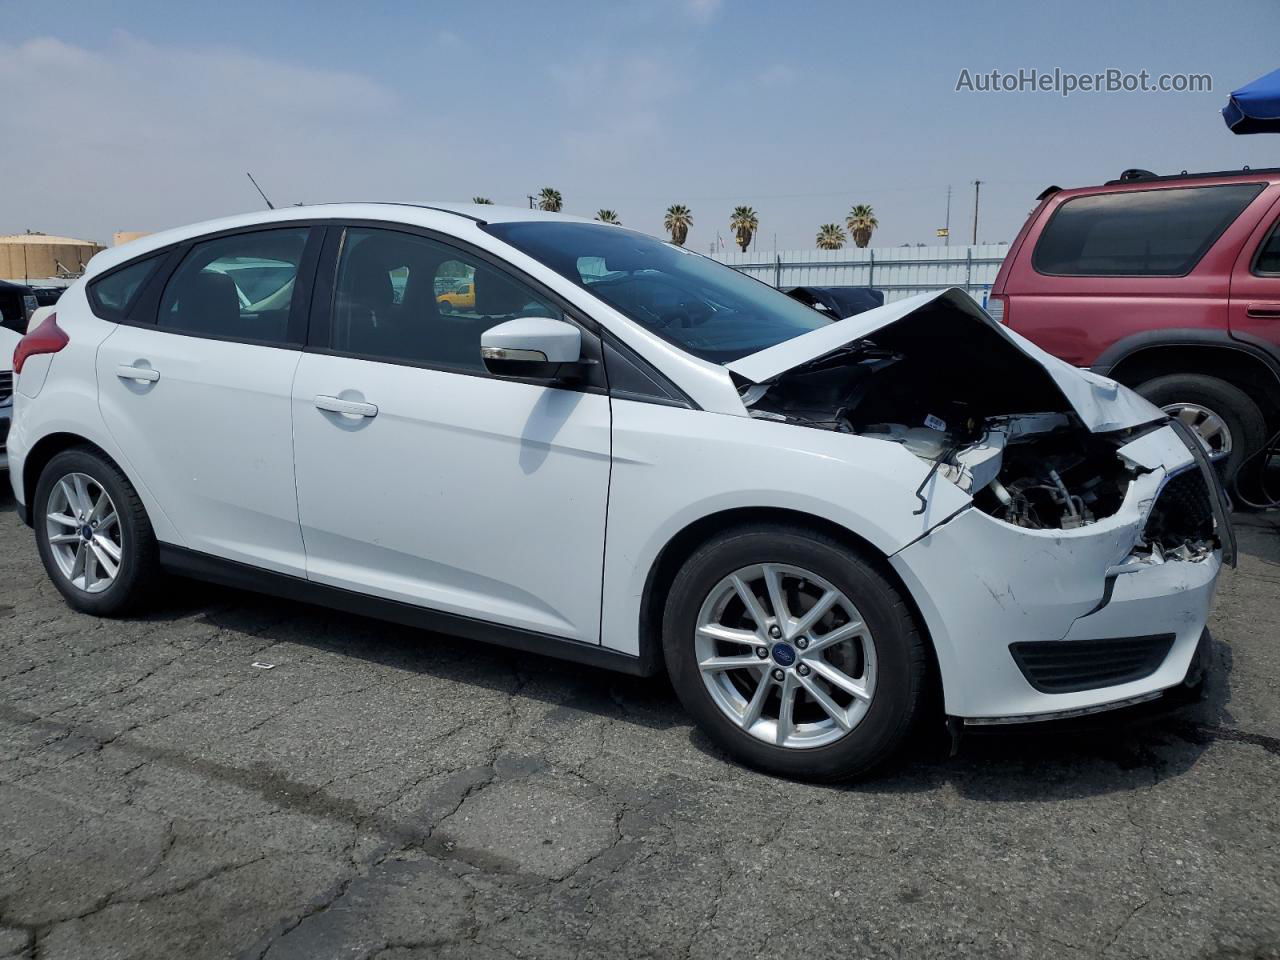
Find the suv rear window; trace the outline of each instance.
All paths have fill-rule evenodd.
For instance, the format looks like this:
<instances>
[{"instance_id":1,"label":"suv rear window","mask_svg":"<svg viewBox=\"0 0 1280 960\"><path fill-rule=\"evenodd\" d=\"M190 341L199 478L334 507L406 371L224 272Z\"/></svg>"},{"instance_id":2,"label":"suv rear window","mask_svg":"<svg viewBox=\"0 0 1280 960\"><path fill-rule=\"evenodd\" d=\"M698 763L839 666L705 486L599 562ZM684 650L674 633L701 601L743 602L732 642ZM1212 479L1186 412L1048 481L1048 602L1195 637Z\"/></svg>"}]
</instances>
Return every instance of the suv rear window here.
<instances>
[{"instance_id":1,"label":"suv rear window","mask_svg":"<svg viewBox=\"0 0 1280 960\"><path fill-rule=\"evenodd\" d=\"M1181 276L1190 272L1231 223L1262 190L1262 184L1231 184L1113 193L1074 198L1061 204L1044 230L1033 253L1033 267L1041 274L1068 276Z\"/></svg>"},{"instance_id":2,"label":"suv rear window","mask_svg":"<svg viewBox=\"0 0 1280 960\"><path fill-rule=\"evenodd\" d=\"M162 258L156 255L119 268L89 284L87 292L94 314L103 319L118 322L124 319L147 279Z\"/></svg>"}]
</instances>

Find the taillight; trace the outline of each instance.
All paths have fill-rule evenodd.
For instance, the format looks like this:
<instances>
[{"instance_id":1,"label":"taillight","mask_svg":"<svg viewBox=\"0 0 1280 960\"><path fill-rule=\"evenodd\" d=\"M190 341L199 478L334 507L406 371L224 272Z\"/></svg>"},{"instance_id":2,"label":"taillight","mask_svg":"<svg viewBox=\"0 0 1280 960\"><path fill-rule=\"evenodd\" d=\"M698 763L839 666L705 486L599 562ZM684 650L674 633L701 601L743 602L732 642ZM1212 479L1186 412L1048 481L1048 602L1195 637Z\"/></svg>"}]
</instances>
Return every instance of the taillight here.
<instances>
[{"instance_id":1,"label":"taillight","mask_svg":"<svg viewBox=\"0 0 1280 960\"><path fill-rule=\"evenodd\" d=\"M26 360L33 355L57 353L69 343L69 337L56 323L56 314L51 313L48 317L19 341L13 356L13 370L15 375L20 374Z\"/></svg>"},{"instance_id":2,"label":"taillight","mask_svg":"<svg viewBox=\"0 0 1280 960\"><path fill-rule=\"evenodd\" d=\"M996 321L1003 324L1008 325L1009 321L1008 310L1008 299L1006 295L993 295L989 296L986 308L988 314Z\"/></svg>"}]
</instances>

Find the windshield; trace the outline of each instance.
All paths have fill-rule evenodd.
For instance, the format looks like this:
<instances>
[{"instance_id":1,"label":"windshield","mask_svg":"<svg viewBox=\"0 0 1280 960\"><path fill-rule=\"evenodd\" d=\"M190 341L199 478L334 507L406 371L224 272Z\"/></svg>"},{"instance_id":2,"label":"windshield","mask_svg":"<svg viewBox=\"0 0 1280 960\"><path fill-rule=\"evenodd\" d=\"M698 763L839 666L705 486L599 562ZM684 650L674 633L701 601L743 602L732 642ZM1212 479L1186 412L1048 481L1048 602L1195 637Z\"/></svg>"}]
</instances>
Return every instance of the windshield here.
<instances>
[{"instance_id":1,"label":"windshield","mask_svg":"<svg viewBox=\"0 0 1280 960\"><path fill-rule=\"evenodd\" d=\"M830 319L767 285L715 261L651 237L613 225L553 222L517 222L486 225L486 230L602 299L621 313L689 353L717 363L728 363L829 324Z\"/></svg>"}]
</instances>

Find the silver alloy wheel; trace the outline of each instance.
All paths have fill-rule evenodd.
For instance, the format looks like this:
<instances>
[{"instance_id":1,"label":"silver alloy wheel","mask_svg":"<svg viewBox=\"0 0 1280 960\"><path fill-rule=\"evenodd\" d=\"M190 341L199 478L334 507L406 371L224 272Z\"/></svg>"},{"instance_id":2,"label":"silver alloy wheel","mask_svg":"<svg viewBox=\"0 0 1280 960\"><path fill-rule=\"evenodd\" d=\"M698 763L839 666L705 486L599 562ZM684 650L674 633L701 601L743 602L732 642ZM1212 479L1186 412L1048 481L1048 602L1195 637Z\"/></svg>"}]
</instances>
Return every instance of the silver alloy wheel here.
<instances>
[{"instance_id":1,"label":"silver alloy wheel","mask_svg":"<svg viewBox=\"0 0 1280 960\"><path fill-rule=\"evenodd\" d=\"M124 551L123 535L114 503L103 486L87 474L76 472L65 475L56 482L47 501L46 530L50 551L62 575L77 588L88 593L99 593L109 588L118 574Z\"/></svg>"},{"instance_id":2,"label":"silver alloy wheel","mask_svg":"<svg viewBox=\"0 0 1280 960\"><path fill-rule=\"evenodd\" d=\"M1172 417L1180 420L1192 429L1210 457L1215 459L1229 456L1233 445L1231 432L1223 418L1211 410L1198 404L1183 402L1176 402L1164 405L1161 409Z\"/></svg>"},{"instance_id":3,"label":"silver alloy wheel","mask_svg":"<svg viewBox=\"0 0 1280 960\"><path fill-rule=\"evenodd\" d=\"M695 656L705 686L720 710L736 725L754 737L779 747L801 749L827 745L850 733L865 716L875 693L877 660L874 640L857 608L844 593L816 574L795 566L769 563L744 567L729 575L712 589L699 610L694 641Z\"/></svg>"}]
</instances>

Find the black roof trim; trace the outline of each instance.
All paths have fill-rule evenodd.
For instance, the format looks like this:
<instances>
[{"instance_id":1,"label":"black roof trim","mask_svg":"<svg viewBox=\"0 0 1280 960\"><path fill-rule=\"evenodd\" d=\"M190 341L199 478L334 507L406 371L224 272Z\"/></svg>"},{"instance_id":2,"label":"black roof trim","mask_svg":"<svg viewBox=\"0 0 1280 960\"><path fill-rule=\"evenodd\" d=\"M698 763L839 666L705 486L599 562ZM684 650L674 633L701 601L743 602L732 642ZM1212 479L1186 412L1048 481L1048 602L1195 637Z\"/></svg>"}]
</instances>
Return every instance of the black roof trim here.
<instances>
[{"instance_id":1,"label":"black roof trim","mask_svg":"<svg viewBox=\"0 0 1280 960\"><path fill-rule=\"evenodd\" d=\"M1056 185L1050 185L1043 190L1035 199L1039 202L1059 192L1061 192L1062 188Z\"/></svg>"},{"instance_id":2,"label":"black roof trim","mask_svg":"<svg viewBox=\"0 0 1280 960\"><path fill-rule=\"evenodd\" d=\"M1120 178L1107 181L1104 185L1108 186L1133 182L1154 182L1193 179L1203 179L1254 174L1265 175L1280 174L1280 167L1262 168L1251 168L1247 166L1239 169L1217 171L1195 172L1183 171L1177 174L1165 175L1157 175L1145 170L1133 169L1124 171Z\"/></svg>"},{"instance_id":3,"label":"black roof trim","mask_svg":"<svg viewBox=\"0 0 1280 960\"><path fill-rule=\"evenodd\" d=\"M482 226L487 225L488 221L475 216L446 208L419 203L400 201L331 201L320 204L311 204L307 206L336 205L340 204L359 203L377 205L404 206L441 212L461 217L472 221Z\"/></svg>"}]
</instances>

